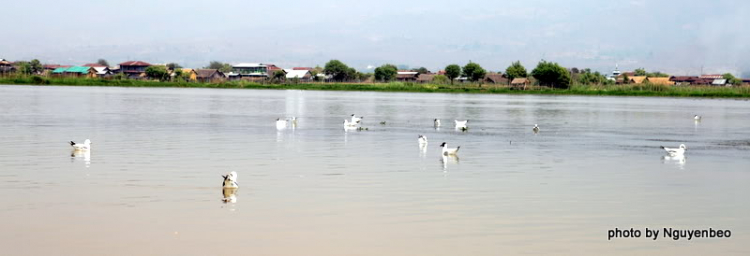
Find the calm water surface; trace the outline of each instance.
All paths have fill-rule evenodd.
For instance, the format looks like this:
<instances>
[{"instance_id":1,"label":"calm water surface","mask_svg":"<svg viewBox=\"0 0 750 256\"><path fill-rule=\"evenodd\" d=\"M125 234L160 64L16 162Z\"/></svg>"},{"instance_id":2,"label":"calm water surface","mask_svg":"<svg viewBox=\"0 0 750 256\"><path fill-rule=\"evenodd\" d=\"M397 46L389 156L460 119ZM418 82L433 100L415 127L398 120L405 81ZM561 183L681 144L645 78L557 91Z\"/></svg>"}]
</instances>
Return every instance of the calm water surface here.
<instances>
[{"instance_id":1,"label":"calm water surface","mask_svg":"<svg viewBox=\"0 0 750 256\"><path fill-rule=\"evenodd\" d=\"M564 255L750 255L750 205L750 102L737 100L614 97L528 96L248 90L0 86L0 206L0 247L5 255L507 255L511 254ZM607 230L615 227L704 229L709 227L732 230L732 239L671 240L623 239L607 241ZM230 171L239 172L237 203L222 203L221 175ZM663 160L660 145L677 146L683 142L689 147L686 160ZM82 141L88 137L94 142L90 156L71 157L69 140ZM364 116L365 131L343 131L342 121L353 113ZM440 157L439 144L444 141L461 148L458 159ZM274 119L295 116L300 120L297 129L276 130ZM470 131L463 133L451 129L452 119L469 119ZM417 145L417 134L426 134L430 142L424 152ZM444 128L436 130L432 126L432 118L443 119ZM542 129L538 135L530 130L536 122ZM700 124L693 121L693 114L705 116Z\"/></svg>"}]
</instances>

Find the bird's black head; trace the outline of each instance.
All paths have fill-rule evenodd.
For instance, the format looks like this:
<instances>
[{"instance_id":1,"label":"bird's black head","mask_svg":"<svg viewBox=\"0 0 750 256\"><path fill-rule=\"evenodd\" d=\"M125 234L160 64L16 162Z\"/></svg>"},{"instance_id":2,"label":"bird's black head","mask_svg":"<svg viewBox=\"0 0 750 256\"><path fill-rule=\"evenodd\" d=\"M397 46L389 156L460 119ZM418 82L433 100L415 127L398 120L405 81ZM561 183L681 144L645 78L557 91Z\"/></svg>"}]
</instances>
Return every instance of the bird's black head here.
<instances>
[{"instance_id":1,"label":"bird's black head","mask_svg":"<svg viewBox=\"0 0 750 256\"><path fill-rule=\"evenodd\" d=\"M446 143L447 142L443 142L440 146L441 147L445 147Z\"/></svg>"}]
</instances>

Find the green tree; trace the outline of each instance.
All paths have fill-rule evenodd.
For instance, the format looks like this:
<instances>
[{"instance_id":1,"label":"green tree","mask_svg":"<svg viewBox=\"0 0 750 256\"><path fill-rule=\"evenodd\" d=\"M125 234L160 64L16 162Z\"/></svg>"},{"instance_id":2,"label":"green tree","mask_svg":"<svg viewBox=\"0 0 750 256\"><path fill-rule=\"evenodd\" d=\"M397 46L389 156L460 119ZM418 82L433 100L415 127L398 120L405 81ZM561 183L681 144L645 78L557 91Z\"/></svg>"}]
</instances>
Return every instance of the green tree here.
<instances>
[{"instance_id":1,"label":"green tree","mask_svg":"<svg viewBox=\"0 0 750 256\"><path fill-rule=\"evenodd\" d=\"M98 59L96 63L99 65L109 67L109 63L104 59Z\"/></svg>"},{"instance_id":2,"label":"green tree","mask_svg":"<svg viewBox=\"0 0 750 256\"><path fill-rule=\"evenodd\" d=\"M463 75L469 79L469 80L474 82L482 80L486 74L486 70L483 69L479 64L471 62L468 63L468 64L463 67Z\"/></svg>"},{"instance_id":3,"label":"green tree","mask_svg":"<svg viewBox=\"0 0 750 256\"><path fill-rule=\"evenodd\" d=\"M206 67L204 68L209 69L216 69L224 73L227 73L232 71L233 69L232 65L228 64L229 63L224 63L217 61L211 61L209 65Z\"/></svg>"},{"instance_id":4,"label":"green tree","mask_svg":"<svg viewBox=\"0 0 750 256\"><path fill-rule=\"evenodd\" d=\"M446 76L450 79L450 83L453 84L454 79L460 76L461 74L461 68L460 66L455 64L450 64L452 65L448 65L445 69Z\"/></svg>"},{"instance_id":5,"label":"green tree","mask_svg":"<svg viewBox=\"0 0 750 256\"><path fill-rule=\"evenodd\" d=\"M166 64L166 66L168 70L173 70L182 68L182 66L176 63L170 63Z\"/></svg>"},{"instance_id":6,"label":"green tree","mask_svg":"<svg viewBox=\"0 0 750 256\"><path fill-rule=\"evenodd\" d=\"M381 81L385 82L394 80L396 77L398 70L396 66L391 64L385 64L376 68L374 71L375 80Z\"/></svg>"},{"instance_id":7,"label":"green tree","mask_svg":"<svg viewBox=\"0 0 750 256\"><path fill-rule=\"evenodd\" d=\"M628 75L627 74L623 74L622 77L623 79L622 84L629 84L630 80L629 82L630 79Z\"/></svg>"},{"instance_id":8,"label":"green tree","mask_svg":"<svg viewBox=\"0 0 750 256\"><path fill-rule=\"evenodd\" d=\"M346 74L344 80L359 80L360 76L361 78L361 73L359 72L355 69L351 67L350 67L346 70Z\"/></svg>"},{"instance_id":9,"label":"green tree","mask_svg":"<svg viewBox=\"0 0 750 256\"><path fill-rule=\"evenodd\" d=\"M556 63L552 62L546 62L543 59L531 73L532 76L539 81L540 85L550 86L554 88L558 88L565 89L569 88L571 80L570 74L568 70Z\"/></svg>"},{"instance_id":10,"label":"green tree","mask_svg":"<svg viewBox=\"0 0 750 256\"><path fill-rule=\"evenodd\" d=\"M152 79L157 79L163 81L168 79L169 74L167 71L166 66L154 65L156 66L150 66L146 68L145 72L148 77Z\"/></svg>"},{"instance_id":11,"label":"green tree","mask_svg":"<svg viewBox=\"0 0 750 256\"><path fill-rule=\"evenodd\" d=\"M30 64L28 63L30 62L23 61L19 61L15 63L17 67L17 72L24 74L30 74L32 73L32 69Z\"/></svg>"},{"instance_id":12,"label":"green tree","mask_svg":"<svg viewBox=\"0 0 750 256\"><path fill-rule=\"evenodd\" d=\"M427 68L423 67L419 67L421 68L413 69L411 70L414 72L418 72L418 74L429 74L430 72Z\"/></svg>"},{"instance_id":13,"label":"green tree","mask_svg":"<svg viewBox=\"0 0 750 256\"><path fill-rule=\"evenodd\" d=\"M647 73L644 68L639 68L634 71L636 77L637 76L646 76L647 74Z\"/></svg>"},{"instance_id":14,"label":"green tree","mask_svg":"<svg viewBox=\"0 0 750 256\"><path fill-rule=\"evenodd\" d=\"M35 74L39 74L43 72L43 66L39 60L38 59L34 59L29 62L29 66L31 73Z\"/></svg>"},{"instance_id":15,"label":"green tree","mask_svg":"<svg viewBox=\"0 0 750 256\"><path fill-rule=\"evenodd\" d=\"M657 71L652 73L647 73L646 76L649 77L669 77L669 75L668 74Z\"/></svg>"},{"instance_id":16,"label":"green tree","mask_svg":"<svg viewBox=\"0 0 750 256\"><path fill-rule=\"evenodd\" d=\"M178 70L174 70L174 80L177 81L184 81L186 80L185 75L182 69L176 69Z\"/></svg>"},{"instance_id":17,"label":"green tree","mask_svg":"<svg viewBox=\"0 0 750 256\"><path fill-rule=\"evenodd\" d=\"M285 72L281 70L274 71L272 79L275 81L282 81L284 80L286 76Z\"/></svg>"},{"instance_id":18,"label":"green tree","mask_svg":"<svg viewBox=\"0 0 750 256\"><path fill-rule=\"evenodd\" d=\"M446 76L444 75L435 75L432 80L432 83L437 84L446 84L450 83L450 79Z\"/></svg>"},{"instance_id":19,"label":"green tree","mask_svg":"<svg viewBox=\"0 0 750 256\"><path fill-rule=\"evenodd\" d=\"M326 63L323 70L326 75L331 75L335 81L342 81L346 80L348 75L351 75L357 72L350 72L354 69L350 69L347 65L342 62L338 60L331 60Z\"/></svg>"},{"instance_id":20,"label":"green tree","mask_svg":"<svg viewBox=\"0 0 750 256\"><path fill-rule=\"evenodd\" d=\"M740 85L742 84L742 80L735 77L733 74L729 73L726 73L721 76L728 81L726 82L733 85Z\"/></svg>"},{"instance_id":21,"label":"green tree","mask_svg":"<svg viewBox=\"0 0 750 256\"><path fill-rule=\"evenodd\" d=\"M521 61L515 61L517 62L513 62L508 68L507 67L505 72L506 76L511 81L515 78L519 78L526 77L528 76L527 71L524 66L519 62Z\"/></svg>"},{"instance_id":22,"label":"green tree","mask_svg":"<svg viewBox=\"0 0 750 256\"><path fill-rule=\"evenodd\" d=\"M606 83L607 80L605 76L598 72L590 73L590 70L586 71L585 69L584 72L579 74L578 77L578 82L581 84L588 85L595 84L597 85Z\"/></svg>"}]
</instances>

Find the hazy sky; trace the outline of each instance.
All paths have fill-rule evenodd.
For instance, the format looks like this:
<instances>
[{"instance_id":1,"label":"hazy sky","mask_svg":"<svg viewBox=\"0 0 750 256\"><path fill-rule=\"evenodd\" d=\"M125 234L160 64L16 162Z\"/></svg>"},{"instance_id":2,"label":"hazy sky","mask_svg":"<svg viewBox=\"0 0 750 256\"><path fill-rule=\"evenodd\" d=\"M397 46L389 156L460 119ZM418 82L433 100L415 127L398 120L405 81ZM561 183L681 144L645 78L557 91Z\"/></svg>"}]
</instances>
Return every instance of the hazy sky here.
<instances>
[{"instance_id":1,"label":"hazy sky","mask_svg":"<svg viewBox=\"0 0 750 256\"><path fill-rule=\"evenodd\" d=\"M236 0L212 1L184 0L76 1L28 0L2 3L4 25L0 26L0 58L12 60L37 58L47 63L82 64L105 58L112 64L128 60L142 60L154 63L176 62L189 67L203 67L210 61L273 63L283 67L323 65L328 59L339 59L360 70L386 63L437 70L451 63L464 64L471 60L492 71L503 70L513 61L519 60L530 70L541 59L558 62L562 65L610 72L617 63L623 71L640 67L677 74L698 74L703 66L704 73L729 72L750 77L750 1L700 1L696 0L666 1L635 0L609 1L594 0L458 1L421 0L341 1L244 1Z\"/></svg>"}]
</instances>

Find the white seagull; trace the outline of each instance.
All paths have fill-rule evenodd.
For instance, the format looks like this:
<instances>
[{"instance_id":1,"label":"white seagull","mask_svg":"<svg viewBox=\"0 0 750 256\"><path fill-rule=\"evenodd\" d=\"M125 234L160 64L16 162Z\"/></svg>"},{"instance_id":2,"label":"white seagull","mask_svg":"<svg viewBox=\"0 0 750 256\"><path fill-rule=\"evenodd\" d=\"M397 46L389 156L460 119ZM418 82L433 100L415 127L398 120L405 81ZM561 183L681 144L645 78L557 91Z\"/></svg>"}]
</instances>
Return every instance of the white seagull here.
<instances>
[{"instance_id":1,"label":"white seagull","mask_svg":"<svg viewBox=\"0 0 750 256\"><path fill-rule=\"evenodd\" d=\"M536 123L533 128L532 127L533 132L537 133L541 130L540 129Z\"/></svg>"},{"instance_id":2,"label":"white seagull","mask_svg":"<svg viewBox=\"0 0 750 256\"><path fill-rule=\"evenodd\" d=\"M356 117L355 114L352 114L351 117L351 122L357 124L355 123L360 123L361 121L364 117Z\"/></svg>"},{"instance_id":3,"label":"white seagull","mask_svg":"<svg viewBox=\"0 0 750 256\"><path fill-rule=\"evenodd\" d=\"M418 142L420 146L423 146L427 144L428 142L427 137L423 135L419 135L418 138Z\"/></svg>"},{"instance_id":4,"label":"white seagull","mask_svg":"<svg viewBox=\"0 0 750 256\"><path fill-rule=\"evenodd\" d=\"M434 127L440 127L441 125L441 121L438 119L434 119Z\"/></svg>"},{"instance_id":5,"label":"white seagull","mask_svg":"<svg viewBox=\"0 0 750 256\"><path fill-rule=\"evenodd\" d=\"M83 144L78 144L72 141L70 141L70 145L73 147L74 151L87 151L91 149L91 141L88 139L86 139Z\"/></svg>"},{"instance_id":6,"label":"white seagull","mask_svg":"<svg viewBox=\"0 0 750 256\"><path fill-rule=\"evenodd\" d=\"M456 129L460 129L465 130L469 128L467 126L468 120L458 121L460 120L454 120Z\"/></svg>"},{"instance_id":7,"label":"white seagull","mask_svg":"<svg viewBox=\"0 0 750 256\"><path fill-rule=\"evenodd\" d=\"M345 119L343 123L344 124L344 128L345 130L348 129L352 129L357 127L356 123L352 122L348 121L350 120Z\"/></svg>"},{"instance_id":8,"label":"white seagull","mask_svg":"<svg viewBox=\"0 0 750 256\"><path fill-rule=\"evenodd\" d=\"M451 155L455 156L459 150L460 149L460 145L456 148L448 148L448 146L446 142L444 142L439 146L443 148L442 151L442 155L446 156Z\"/></svg>"},{"instance_id":9,"label":"white seagull","mask_svg":"<svg viewBox=\"0 0 750 256\"><path fill-rule=\"evenodd\" d=\"M225 175L221 176L224 178L223 183L223 188L237 188L239 187L237 181L237 173L233 171Z\"/></svg>"},{"instance_id":10,"label":"white seagull","mask_svg":"<svg viewBox=\"0 0 750 256\"><path fill-rule=\"evenodd\" d=\"M279 118L277 118L276 123L276 128L279 129L285 129L287 127L288 121L289 120L282 120Z\"/></svg>"},{"instance_id":11,"label":"white seagull","mask_svg":"<svg viewBox=\"0 0 750 256\"><path fill-rule=\"evenodd\" d=\"M662 146L660 147L663 149L667 152L669 156L683 156L686 150L686 146L683 144L682 144L678 147L680 148L669 148Z\"/></svg>"},{"instance_id":12,"label":"white seagull","mask_svg":"<svg viewBox=\"0 0 750 256\"><path fill-rule=\"evenodd\" d=\"M694 118L695 121L700 121L701 120L701 116L697 115L695 115Z\"/></svg>"}]
</instances>

